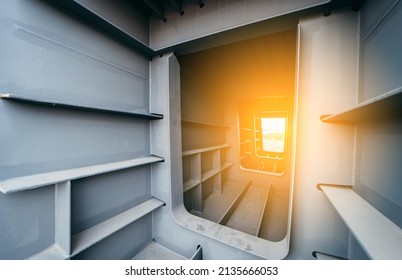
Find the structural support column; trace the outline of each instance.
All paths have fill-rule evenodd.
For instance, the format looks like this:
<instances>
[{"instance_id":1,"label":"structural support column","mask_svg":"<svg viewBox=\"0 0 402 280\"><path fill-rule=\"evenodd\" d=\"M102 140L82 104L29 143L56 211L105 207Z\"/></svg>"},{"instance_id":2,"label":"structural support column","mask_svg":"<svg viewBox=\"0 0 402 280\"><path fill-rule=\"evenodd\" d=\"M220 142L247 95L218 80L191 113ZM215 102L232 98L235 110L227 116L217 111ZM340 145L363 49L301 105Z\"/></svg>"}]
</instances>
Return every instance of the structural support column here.
<instances>
[{"instance_id":1,"label":"structural support column","mask_svg":"<svg viewBox=\"0 0 402 280\"><path fill-rule=\"evenodd\" d=\"M55 244L62 250L66 257L70 256L71 248L71 181L66 181L61 183L57 183L55 186Z\"/></svg>"}]
</instances>

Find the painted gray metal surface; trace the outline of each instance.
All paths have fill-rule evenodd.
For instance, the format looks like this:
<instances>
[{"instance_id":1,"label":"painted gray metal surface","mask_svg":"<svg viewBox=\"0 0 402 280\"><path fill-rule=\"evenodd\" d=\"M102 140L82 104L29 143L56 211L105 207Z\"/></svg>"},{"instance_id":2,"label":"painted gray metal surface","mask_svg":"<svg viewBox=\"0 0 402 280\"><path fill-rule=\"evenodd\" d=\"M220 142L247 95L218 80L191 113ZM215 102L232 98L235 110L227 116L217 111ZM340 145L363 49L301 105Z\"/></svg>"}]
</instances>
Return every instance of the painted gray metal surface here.
<instances>
[{"instance_id":1,"label":"painted gray metal surface","mask_svg":"<svg viewBox=\"0 0 402 280\"><path fill-rule=\"evenodd\" d=\"M84 106L80 104L66 103L61 102L55 99L48 100L44 99L40 99L32 97L28 97L21 95L14 94L8 93L4 93L0 95L3 100L8 100L16 102L20 102L35 105L40 105L47 106L58 107L75 110L88 111L113 114L130 116L148 119L159 119L163 118L163 115L144 112L144 110L129 110L111 109L107 107Z\"/></svg>"},{"instance_id":2,"label":"painted gray metal surface","mask_svg":"<svg viewBox=\"0 0 402 280\"><path fill-rule=\"evenodd\" d=\"M347 256L349 234L348 229L323 194L315 189L316 183L325 180L325 182L341 182L345 184L351 184L353 176L354 131L353 127L345 126L337 126L321 123L319 119L322 112L332 113L354 105L356 98L357 81L356 77L358 68L357 61L357 14L349 10L335 12L327 17L320 15L300 20L299 28L298 67L297 79L298 101L298 118L295 172L294 182L292 230L289 259L312 259L311 253L315 250L341 256ZM328 88L328 82L333 86Z\"/></svg>"},{"instance_id":3,"label":"painted gray metal surface","mask_svg":"<svg viewBox=\"0 0 402 280\"><path fill-rule=\"evenodd\" d=\"M48 186L43 188L24 192L6 195L1 193L0 198L0 259L25 259L47 247L51 246L54 242L55 228L55 192L53 186Z\"/></svg>"},{"instance_id":4,"label":"painted gray metal surface","mask_svg":"<svg viewBox=\"0 0 402 280\"><path fill-rule=\"evenodd\" d=\"M66 258L70 254L71 248L71 184L70 180L65 182L62 182L55 185L55 241L55 245L59 247L63 250L63 254Z\"/></svg>"},{"instance_id":5,"label":"painted gray metal surface","mask_svg":"<svg viewBox=\"0 0 402 280\"><path fill-rule=\"evenodd\" d=\"M6 67L2 67L2 91L45 97L57 97L61 100L93 105L106 104L112 108L146 108L148 104L147 96L148 88L148 60L96 30L81 23L51 6L39 1L17 1L9 2L5 1L2 11L1 38L4 43L2 47L1 58Z\"/></svg>"},{"instance_id":6,"label":"painted gray metal surface","mask_svg":"<svg viewBox=\"0 0 402 280\"><path fill-rule=\"evenodd\" d=\"M118 231L122 229L152 212L154 210L162 206L165 203L155 198L151 198L151 199L139 204L134 207L112 217L96 224L89 228L81 231L72 237L72 250L71 255L74 256L78 254L97 243L108 237L113 233Z\"/></svg>"},{"instance_id":7,"label":"painted gray metal surface","mask_svg":"<svg viewBox=\"0 0 402 280\"><path fill-rule=\"evenodd\" d=\"M149 21L147 15L142 14L133 7L128 1L120 0L108 1L110 0L75 0L75 2L83 6L87 9L103 18L107 19L110 24L115 26L121 29L129 34L145 45L149 45Z\"/></svg>"},{"instance_id":8,"label":"painted gray metal surface","mask_svg":"<svg viewBox=\"0 0 402 280\"><path fill-rule=\"evenodd\" d=\"M166 201L166 207L159 208L113 233L74 256L74 259L130 259L154 240L184 256L191 256L198 245L202 245L204 259L252 259L278 256L274 251L284 249L264 250L266 243L188 214L182 204L183 196L180 133L180 77L176 58L170 54L156 58L150 63L147 56L140 51L134 50L73 17L45 1L34 0L0 1L0 62L0 92L17 94L47 100L56 99L63 103L114 110L131 110L166 114L166 119L151 121L94 112L82 112L63 108L39 107L0 100L0 180L29 175L128 160L153 154L166 158L165 162L138 168L69 181L17 193L0 194L0 259L58 258L69 251L69 219L74 234L78 234L139 205L153 196ZM397 168L400 162L397 157L400 146L400 118L386 123L376 123L363 128L358 134L356 167L342 166L346 171L337 170L337 179L348 181L352 172L359 187L358 192L396 223L400 223L400 190L394 185L401 180ZM298 185L295 223L291 258L305 257L314 249L349 251L349 256L364 257L356 240L347 238L348 234L334 215L325 216L325 223L316 224L311 220L312 206L324 213L327 209L319 196L308 191L317 175L321 178L331 178L333 168L318 171L312 167L320 164L312 161L309 169L302 169L307 164L298 164L299 174L294 183ZM399 70L400 36L394 36L401 19L399 1L365 41L362 50L362 100L375 96L400 85ZM324 50L328 40L321 37L327 23L318 20L309 26L306 19L303 28L304 55L314 46ZM350 101L340 94L314 88L305 92L311 95L303 96L308 103L300 112L302 126L315 124L306 120L310 106L321 107L313 102L323 96L328 104L328 96L337 96L335 106L342 107ZM172 46L183 41L180 36L190 36L188 43L198 36L191 31L182 33L167 30L165 35L174 41L159 42ZM122 30L131 18L125 20L102 8L98 11L109 25L118 24ZM350 147L349 128L338 128L330 138ZM328 55L303 56L304 63L309 59L342 61L333 54ZM310 73L303 63L301 69L304 80L313 83L320 79ZM203 36L208 36L217 31L200 29L217 27L211 23L194 29ZM132 29L140 37L147 34L142 19ZM329 129L313 127L316 134L329 135ZM379 72L390 74L378 80L373 79ZM347 23L353 22L356 16L346 16ZM387 171L380 176L372 175L381 170ZM96 1L79 1L92 6ZM344 87L348 89L354 85L349 81ZM309 147L301 145L301 151L308 151ZM312 92L321 92L311 100ZM342 21L335 14L334 23ZM236 24L230 23L228 29L234 28ZM311 158L300 153L299 158ZM230 22L231 16L221 18ZM337 44L341 39L332 37ZM316 143L311 138L306 143ZM246 243L240 244L239 237Z\"/></svg>"},{"instance_id":9,"label":"painted gray metal surface","mask_svg":"<svg viewBox=\"0 0 402 280\"><path fill-rule=\"evenodd\" d=\"M237 0L233 1L212 1L208 3L202 8L190 2L183 2L185 13L182 17L175 10L165 12L168 19L165 23L158 17L151 17L150 34L150 44L152 49L157 50L167 48L171 46L186 42L237 27L280 16L288 13L321 5L331 1L321 0L273 1L254 1L253 3L243 0ZM247 9L244 8L247 4Z\"/></svg>"},{"instance_id":10,"label":"painted gray metal surface","mask_svg":"<svg viewBox=\"0 0 402 280\"><path fill-rule=\"evenodd\" d=\"M325 194L331 203L335 208L355 237L359 242L366 253L373 259L383 260L402 259L402 229L387 218L371 205L366 200L362 198L348 186L330 185L320 184L319 187Z\"/></svg>"},{"instance_id":11,"label":"painted gray metal surface","mask_svg":"<svg viewBox=\"0 0 402 280\"><path fill-rule=\"evenodd\" d=\"M127 169L135 167L163 161L162 157L150 156L148 157L141 157L134 159L122 161L75 168L43 173L36 174L12 178L0 181L0 191L5 194L15 192L24 191L24 190L37 188L52 184L62 183L66 181L80 179L86 177L100 175L106 173Z\"/></svg>"},{"instance_id":12,"label":"painted gray metal surface","mask_svg":"<svg viewBox=\"0 0 402 280\"><path fill-rule=\"evenodd\" d=\"M152 213L140 210L137 206L152 197L151 166L144 166L163 159L150 156L150 130L151 120L133 115L120 115L120 111L131 111L149 114L149 65L148 58L44 1L1 1L0 22L0 60L0 93L16 94L25 98L43 101L36 104L0 99L0 144L2 148L0 155L0 180L17 182L15 186L3 186L0 196L0 259L49 258L69 258L73 252L77 259L93 258L100 259L130 259L152 240ZM71 245L72 235L79 236L86 229L106 224L102 241L91 237L83 252ZM114 223L129 208L134 216L141 212L138 221L132 219L111 231L107 223ZM147 34L147 28L138 20L139 26L132 26L132 32L139 34ZM65 106L47 106L56 100Z\"/></svg>"},{"instance_id":13,"label":"painted gray metal surface","mask_svg":"<svg viewBox=\"0 0 402 280\"><path fill-rule=\"evenodd\" d=\"M356 146L356 152L355 191L395 224L402 228L402 191L400 187L401 177L400 167L402 163L401 158L402 129L400 116L389 116L380 120L363 123L357 127ZM399 90L402 84L401 73L401 62L400 50L402 46L402 34L399 27L402 20L402 2L389 0L391 1L367 1L361 12L361 27L371 27L371 33L364 37L367 28L362 29L361 40L361 66L359 100L361 102L380 97L388 92L394 92L397 99L400 94ZM367 257L360 247L357 241L352 241L350 248L351 257L362 258Z\"/></svg>"},{"instance_id":14,"label":"painted gray metal surface","mask_svg":"<svg viewBox=\"0 0 402 280\"><path fill-rule=\"evenodd\" d=\"M58 100L86 106L98 106L114 109L135 109L149 111L148 90L148 60L96 30L78 21L42 1L3 1L1 15L1 47L0 56L2 61L0 86L1 92L10 92L47 100ZM90 112L74 112L49 108L34 108L25 104L10 104L2 101L0 113L4 124L0 133L0 142L2 147L14 147L4 150L0 156L1 167L0 179L48 171L120 160L148 154L149 148L148 139L149 121L134 121L126 117L112 117ZM17 137L23 133L26 137Z\"/></svg>"},{"instance_id":15,"label":"painted gray metal surface","mask_svg":"<svg viewBox=\"0 0 402 280\"><path fill-rule=\"evenodd\" d=\"M362 42L361 51L361 67L359 101L365 101L395 89L402 86L402 81L400 77L402 70L402 59L400 52L402 45L402 34L399 27L402 25L402 2L400 1L380 1L368 1L369 5L362 7L362 25L366 24L370 24L369 19L377 19L378 24L374 25L370 36L361 38ZM365 36L364 32L361 36Z\"/></svg>"},{"instance_id":16,"label":"painted gray metal surface","mask_svg":"<svg viewBox=\"0 0 402 280\"><path fill-rule=\"evenodd\" d=\"M358 148L357 153L359 165L356 171L356 191L397 225L402 228L402 191L399 186L402 179L402 175L400 171L402 152L400 146L402 142L402 132L401 117L388 119L359 126L358 135Z\"/></svg>"},{"instance_id":17,"label":"painted gray metal surface","mask_svg":"<svg viewBox=\"0 0 402 280\"><path fill-rule=\"evenodd\" d=\"M169 247L182 255L189 255L195 246L199 245L203 247L203 259L217 259L221 258L240 259L259 259L264 258L277 259L284 258L288 252L289 240L285 238L279 242L271 242L218 224L190 214L183 206L183 182L181 161L182 153L181 149L180 92L179 65L174 55L169 54L159 58L154 58L151 65L151 74L152 78L151 89L151 103L153 109L168 103L168 107L159 108L166 118L152 124L152 135L165 135L164 140L159 137L152 137L152 153L158 153L165 158L164 166L160 165L156 166L152 169L154 179L156 183L154 191L154 195L167 202L167 206L155 213L155 239L161 244ZM166 231L172 232L167 236Z\"/></svg>"},{"instance_id":18,"label":"painted gray metal surface","mask_svg":"<svg viewBox=\"0 0 402 280\"><path fill-rule=\"evenodd\" d=\"M132 223L111 235L73 257L72 260L127 260L132 258L152 241L152 214L150 214L133 223Z\"/></svg>"},{"instance_id":19,"label":"painted gray metal surface","mask_svg":"<svg viewBox=\"0 0 402 280\"><path fill-rule=\"evenodd\" d=\"M256 257L244 251L239 250L235 250L230 246L189 229L182 224L187 217L194 217L187 212L183 205L183 192L181 158L182 156L181 141L180 100L180 93L179 66L176 58L171 54L167 54L162 57L157 57L152 60L151 65L151 107L153 111L157 111L161 113L165 116L163 120L152 123L151 135L151 149L152 153L157 154L165 158L165 162L161 165L157 165L152 168L152 177L155 183L153 191L155 196L167 202L165 207L154 213L154 222L155 239L160 244L167 247L184 256L188 256L194 254L194 249L199 245L203 246L203 259L223 259L227 258L242 259L252 259Z\"/></svg>"}]
</instances>

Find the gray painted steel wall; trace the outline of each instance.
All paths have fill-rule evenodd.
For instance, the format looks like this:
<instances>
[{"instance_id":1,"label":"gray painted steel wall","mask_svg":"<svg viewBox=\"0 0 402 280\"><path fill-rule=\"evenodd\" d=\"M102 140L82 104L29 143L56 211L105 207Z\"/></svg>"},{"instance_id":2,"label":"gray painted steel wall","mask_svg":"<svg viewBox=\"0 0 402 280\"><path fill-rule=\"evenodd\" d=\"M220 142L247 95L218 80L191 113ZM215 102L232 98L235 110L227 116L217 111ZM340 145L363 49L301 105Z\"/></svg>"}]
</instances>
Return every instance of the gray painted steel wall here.
<instances>
[{"instance_id":1,"label":"gray painted steel wall","mask_svg":"<svg viewBox=\"0 0 402 280\"><path fill-rule=\"evenodd\" d=\"M387 1L367 1L361 12L361 26L362 24L361 37L362 44L361 51L361 64L360 87L360 101L367 100L394 89L402 85L402 80L399 75L402 71L402 57L399 52L402 48L402 32L400 29L402 22L402 2L395 0L389 0Z\"/></svg>"},{"instance_id":2,"label":"gray painted steel wall","mask_svg":"<svg viewBox=\"0 0 402 280\"><path fill-rule=\"evenodd\" d=\"M357 192L398 226L402 228L402 191L400 184L402 177L400 170L402 163L402 151L401 147L402 139L402 117L396 117L363 124L357 127L357 156L355 182ZM402 23L402 3L398 1L368 1L361 11L361 65L360 88L360 100L365 101L402 86L401 72L402 58L400 53L402 48L402 33L400 27ZM351 248L351 254L359 259L367 257L360 250L359 245L355 242Z\"/></svg>"},{"instance_id":3,"label":"gray painted steel wall","mask_svg":"<svg viewBox=\"0 0 402 280\"><path fill-rule=\"evenodd\" d=\"M0 22L0 92L18 94L26 97L64 102L91 107L149 112L149 62L147 58L58 9L43 1L1 1ZM0 180L39 173L123 160L150 155L150 121L129 116L20 103L0 99ZM55 213L55 188L51 186L13 194L0 194L0 259L17 259L26 258L54 243ZM145 166L72 181L71 216L71 235L75 234L142 202L151 197L151 167ZM74 258L92 258L121 259L130 258L152 240L152 213L80 254ZM140 21L137 32L143 34L148 32Z\"/></svg>"},{"instance_id":4,"label":"gray painted steel wall","mask_svg":"<svg viewBox=\"0 0 402 280\"><path fill-rule=\"evenodd\" d=\"M37 190L33 190L9 195L0 194L0 259L19 259L27 257L40 250L53 244L55 223L54 220L55 202L54 198L55 194L53 186L49 186Z\"/></svg>"},{"instance_id":5,"label":"gray painted steel wall","mask_svg":"<svg viewBox=\"0 0 402 280\"><path fill-rule=\"evenodd\" d=\"M354 130L352 126L339 126L324 124L319 120L321 115L339 111L354 105L356 98L358 63L358 45L357 36L358 14L349 10L342 10L333 13L329 16L318 15L300 20L298 75L297 79L298 101L298 120L297 133L294 198L290 259L312 259L312 252L316 250L339 256L347 256L348 250L348 230L340 217L323 193L314 188L318 182L334 182L346 184L351 184L353 176Z\"/></svg>"}]
</instances>

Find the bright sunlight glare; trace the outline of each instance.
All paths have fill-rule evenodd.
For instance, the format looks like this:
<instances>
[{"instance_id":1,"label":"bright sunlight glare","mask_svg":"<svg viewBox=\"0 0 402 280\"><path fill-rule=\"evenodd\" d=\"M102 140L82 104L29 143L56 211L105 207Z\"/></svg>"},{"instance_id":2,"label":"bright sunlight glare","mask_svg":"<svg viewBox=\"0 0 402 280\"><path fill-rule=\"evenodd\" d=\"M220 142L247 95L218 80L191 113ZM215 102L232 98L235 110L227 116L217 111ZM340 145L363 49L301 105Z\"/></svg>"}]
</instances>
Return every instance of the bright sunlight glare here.
<instances>
[{"instance_id":1,"label":"bright sunlight glare","mask_svg":"<svg viewBox=\"0 0 402 280\"><path fill-rule=\"evenodd\" d=\"M261 122L263 141L263 150L269 152L276 152L280 153L284 152L284 145L286 122L286 118L261 118Z\"/></svg>"}]
</instances>

